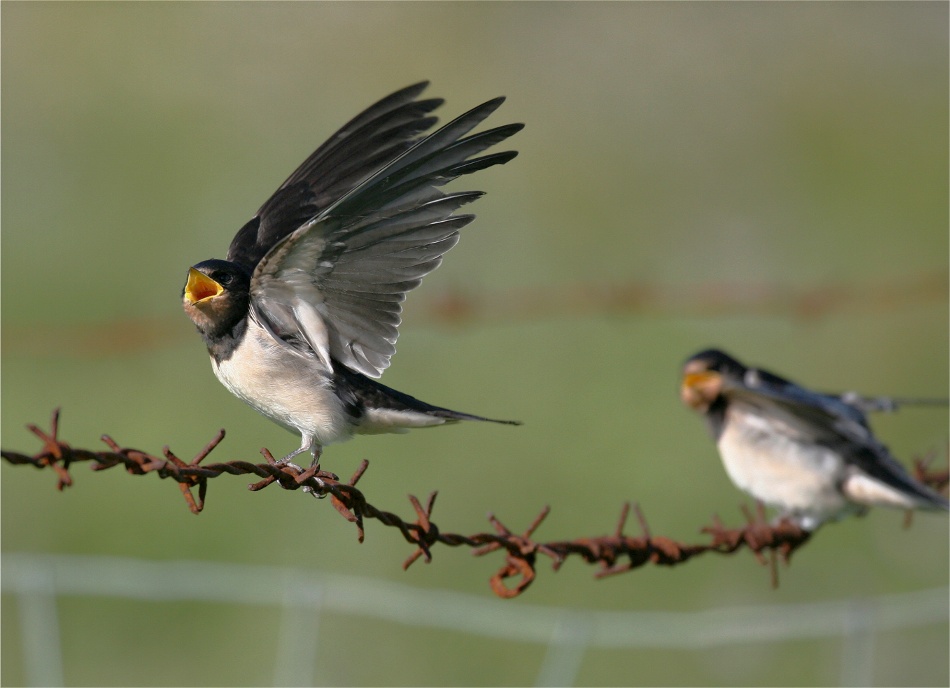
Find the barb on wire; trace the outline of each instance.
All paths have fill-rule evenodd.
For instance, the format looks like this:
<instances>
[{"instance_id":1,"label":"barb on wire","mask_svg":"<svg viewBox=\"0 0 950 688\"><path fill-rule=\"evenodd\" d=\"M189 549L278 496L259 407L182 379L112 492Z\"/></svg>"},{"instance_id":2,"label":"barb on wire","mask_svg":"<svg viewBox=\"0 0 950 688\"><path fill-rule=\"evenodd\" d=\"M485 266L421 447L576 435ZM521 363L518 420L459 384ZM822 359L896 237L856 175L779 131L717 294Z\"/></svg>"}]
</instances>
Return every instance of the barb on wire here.
<instances>
[{"instance_id":1,"label":"barb on wire","mask_svg":"<svg viewBox=\"0 0 950 688\"><path fill-rule=\"evenodd\" d=\"M913 467L912 471L915 478L935 490L942 493L946 492L947 488L950 483L950 469L946 468L942 469L931 468L937 456L937 451L931 451L926 454L913 460Z\"/></svg>"},{"instance_id":2,"label":"barb on wire","mask_svg":"<svg viewBox=\"0 0 950 688\"><path fill-rule=\"evenodd\" d=\"M546 506L522 534L514 533L494 515L488 515L493 531L467 535L442 532L431 517L437 493L431 493L424 505L413 495L408 496L416 518L412 522L371 505L356 485L369 465L365 459L348 482L341 482L337 476L314 467L304 470L291 464L278 464L268 450L262 450L267 463L240 461L201 464L225 437L223 429L187 463L165 446L161 457L131 448L121 446L107 434L102 437L108 451L77 450L59 438L59 409L53 411L49 433L32 424L27 426L44 444L34 456L5 450L0 453L8 463L52 470L57 474L59 491L73 484L69 470L72 464L87 461L98 471L121 465L132 475L154 474L177 482L189 509L197 515L204 509L208 480L224 474L257 476L262 479L248 486L254 492L275 483L288 490L305 488L319 496L329 496L333 507L348 521L356 525L360 543L364 538L364 521L367 517L399 530L406 541L416 547L403 564L404 570L420 558L430 562L434 544L471 548L477 557L503 549L506 563L489 579L493 592L504 598L515 597L525 590L536 577L538 555L549 557L556 572L571 554L600 568L594 576L601 578L631 571L645 565L674 566L708 552L731 554L743 548L750 550L761 564L770 564L773 585L777 585L777 559L788 563L793 552L809 540L811 534L788 521L768 522L761 504L755 513L745 509L746 525L727 529L717 515L711 525L701 529L711 540L700 544L684 544L662 536L653 536L640 507L625 503L612 535L543 542L531 538L551 510ZM917 478L942 490L947 484L947 471L930 471L929 459L916 462ZM624 533L631 510L635 513L641 534L635 537Z\"/></svg>"}]
</instances>

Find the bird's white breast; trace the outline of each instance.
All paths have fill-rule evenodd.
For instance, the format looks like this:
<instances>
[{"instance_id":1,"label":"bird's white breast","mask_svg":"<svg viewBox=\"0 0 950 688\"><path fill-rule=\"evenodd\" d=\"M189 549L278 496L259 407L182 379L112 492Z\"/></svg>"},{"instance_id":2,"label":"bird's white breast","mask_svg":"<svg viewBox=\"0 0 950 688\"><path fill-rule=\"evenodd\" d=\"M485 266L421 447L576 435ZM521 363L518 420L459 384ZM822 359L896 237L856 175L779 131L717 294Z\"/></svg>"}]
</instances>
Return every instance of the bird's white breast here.
<instances>
[{"instance_id":1,"label":"bird's white breast","mask_svg":"<svg viewBox=\"0 0 950 688\"><path fill-rule=\"evenodd\" d=\"M837 514L849 505L837 487L845 471L843 458L830 449L804 440L792 432L783 432L782 424L747 410L730 408L718 444L724 467L734 484L758 500L789 513L810 515L808 520L819 522Z\"/></svg>"},{"instance_id":2,"label":"bird's white breast","mask_svg":"<svg viewBox=\"0 0 950 688\"><path fill-rule=\"evenodd\" d=\"M352 429L342 403L332 389L328 371L319 359L299 356L273 340L267 332L251 320L246 334L229 358L218 363L212 357L212 366L217 377L231 392L270 419L287 428L315 438L318 444L323 445L348 439Z\"/></svg>"}]
</instances>

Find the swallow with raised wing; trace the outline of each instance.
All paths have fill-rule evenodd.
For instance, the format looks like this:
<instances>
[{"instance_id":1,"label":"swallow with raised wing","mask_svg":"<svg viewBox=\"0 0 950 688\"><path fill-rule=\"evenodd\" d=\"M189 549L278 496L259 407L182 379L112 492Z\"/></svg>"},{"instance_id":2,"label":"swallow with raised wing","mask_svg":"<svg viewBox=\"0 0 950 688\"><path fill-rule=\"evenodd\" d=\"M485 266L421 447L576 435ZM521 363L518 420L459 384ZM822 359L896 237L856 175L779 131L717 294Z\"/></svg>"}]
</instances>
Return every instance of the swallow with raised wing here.
<instances>
[{"instance_id":1,"label":"swallow with raised wing","mask_svg":"<svg viewBox=\"0 0 950 688\"><path fill-rule=\"evenodd\" d=\"M459 233L475 216L455 212L483 195L479 191L444 192L439 188L456 178L512 160L515 150L479 155L524 128L520 123L469 133L502 104L503 97L487 101L426 136L437 119L430 114L443 100L418 98L427 82L406 87L375 103L342 127L301 164L233 238L225 260L205 260L190 267L182 295L184 308L206 344L215 375L229 391L274 422L301 436L301 446L280 460L286 463L299 453L310 452L317 466L323 447L358 434L397 432L466 420L506 423L429 404L376 382L395 352L403 300L459 241Z\"/></svg>"}]
</instances>

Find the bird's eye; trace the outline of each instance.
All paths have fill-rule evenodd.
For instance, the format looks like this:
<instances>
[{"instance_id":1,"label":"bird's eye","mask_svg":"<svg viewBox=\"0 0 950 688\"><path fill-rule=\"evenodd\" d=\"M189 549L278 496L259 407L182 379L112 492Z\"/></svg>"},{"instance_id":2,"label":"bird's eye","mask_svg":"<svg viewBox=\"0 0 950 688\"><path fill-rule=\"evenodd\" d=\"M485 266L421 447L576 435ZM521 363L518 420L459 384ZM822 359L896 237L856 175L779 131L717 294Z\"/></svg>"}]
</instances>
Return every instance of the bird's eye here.
<instances>
[{"instance_id":1,"label":"bird's eye","mask_svg":"<svg viewBox=\"0 0 950 688\"><path fill-rule=\"evenodd\" d=\"M218 273L213 277L220 285L225 286L229 285L233 280L233 275L226 273Z\"/></svg>"}]
</instances>

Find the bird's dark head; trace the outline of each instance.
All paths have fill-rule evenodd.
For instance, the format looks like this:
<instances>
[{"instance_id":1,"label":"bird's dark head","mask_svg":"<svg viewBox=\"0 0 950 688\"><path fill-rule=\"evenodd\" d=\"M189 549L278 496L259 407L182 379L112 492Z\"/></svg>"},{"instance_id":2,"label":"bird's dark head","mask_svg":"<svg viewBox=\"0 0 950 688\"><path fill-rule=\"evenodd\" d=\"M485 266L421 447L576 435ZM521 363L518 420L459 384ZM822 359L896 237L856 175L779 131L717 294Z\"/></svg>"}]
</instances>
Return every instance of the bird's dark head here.
<instances>
[{"instance_id":1,"label":"bird's dark head","mask_svg":"<svg viewBox=\"0 0 950 688\"><path fill-rule=\"evenodd\" d=\"M721 395L724 389L734 381L741 381L747 369L743 364L720 350L708 349L694 355L684 363L680 392L681 400L688 406L705 414Z\"/></svg>"},{"instance_id":2,"label":"bird's dark head","mask_svg":"<svg viewBox=\"0 0 950 688\"><path fill-rule=\"evenodd\" d=\"M190 268L182 294L184 310L195 324L200 333L207 339L215 339L232 331L248 314L249 302L250 275L240 265L228 261L212 259L201 262Z\"/></svg>"}]
</instances>

